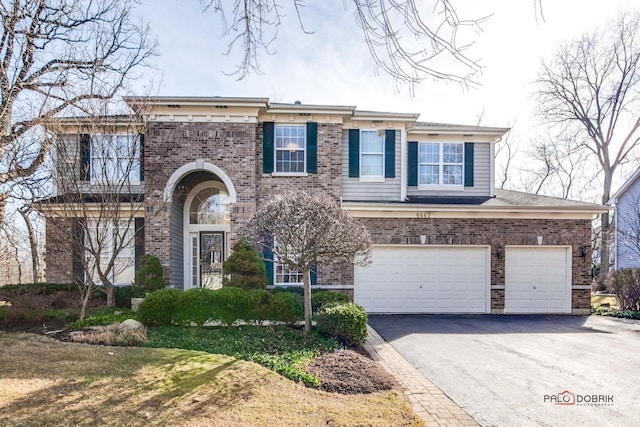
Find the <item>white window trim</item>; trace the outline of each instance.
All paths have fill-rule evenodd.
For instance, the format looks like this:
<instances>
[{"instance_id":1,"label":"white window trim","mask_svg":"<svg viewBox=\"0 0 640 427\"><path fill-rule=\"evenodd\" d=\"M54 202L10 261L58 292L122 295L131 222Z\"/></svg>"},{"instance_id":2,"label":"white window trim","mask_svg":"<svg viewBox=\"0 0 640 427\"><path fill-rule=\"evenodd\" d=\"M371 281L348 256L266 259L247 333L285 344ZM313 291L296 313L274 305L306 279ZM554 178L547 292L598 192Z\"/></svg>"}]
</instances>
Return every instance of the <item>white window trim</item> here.
<instances>
[{"instance_id":1,"label":"white window trim","mask_svg":"<svg viewBox=\"0 0 640 427\"><path fill-rule=\"evenodd\" d=\"M274 163L272 176L308 176L307 167L307 153L308 149L307 144L307 132L306 125L302 124L286 124L283 123L279 124L274 124L274 137L273 146L274 150L273 159ZM288 151L285 149L277 147L277 127L301 127L304 132L304 146L302 150L304 154L303 164L304 172L285 172L277 171L278 164L277 159L277 155L278 151Z\"/></svg>"},{"instance_id":2,"label":"white window trim","mask_svg":"<svg viewBox=\"0 0 640 427\"><path fill-rule=\"evenodd\" d=\"M360 170L359 178L360 182L385 182L385 143L386 137L380 136L379 134L382 129L360 129L359 148L359 161L360 167L363 164L362 159L363 154L370 155L375 155L380 154L375 152L363 152L362 147L362 136L363 132L375 132L382 140L382 152L381 150L382 162L381 175L362 175L362 166Z\"/></svg>"},{"instance_id":3,"label":"white window trim","mask_svg":"<svg viewBox=\"0 0 640 427\"><path fill-rule=\"evenodd\" d=\"M107 135L101 134L90 134L89 162L90 172L89 181L91 185L103 185L118 184L123 181L123 177L115 180L104 179L104 177L99 180L94 176L94 140L107 137L114 138L121 136L131 137L135 143L135 151L138 157L138 169L132 178L131 175L132 170L129 172L130 178L127 182L128 185L140 185L143 183L140 179L140 172L142 167L141 150L141 144L140 135L136 134L124 134L122 133L118 134L111 134ZM114 158L110 158L106 161L118 163L118 157Z\"/></svg>"},{"instance_id":4,"label":"white window trim","mask_svg":"<svg viewBox=\"0 0 640 427\"><path fill-rule=\"evenodd\" d=\"M443 157L443 148L444 144L453 144L462 145L462 161L459 165L462 167L461 184L446 184L442 183L436 184L420 184L420 166L428 163L420 163L419 159L420 153L419 146L418 149L418 189L421 190L446 191L464 191L465 189L464 185L465 179L465 155L464 146L465 142L455 141L419 141L418 144L439 144L439 182L443 181L444 166ZM448 163L445 165L456 165L458 164Z\"/></svg>"}]
</instances>

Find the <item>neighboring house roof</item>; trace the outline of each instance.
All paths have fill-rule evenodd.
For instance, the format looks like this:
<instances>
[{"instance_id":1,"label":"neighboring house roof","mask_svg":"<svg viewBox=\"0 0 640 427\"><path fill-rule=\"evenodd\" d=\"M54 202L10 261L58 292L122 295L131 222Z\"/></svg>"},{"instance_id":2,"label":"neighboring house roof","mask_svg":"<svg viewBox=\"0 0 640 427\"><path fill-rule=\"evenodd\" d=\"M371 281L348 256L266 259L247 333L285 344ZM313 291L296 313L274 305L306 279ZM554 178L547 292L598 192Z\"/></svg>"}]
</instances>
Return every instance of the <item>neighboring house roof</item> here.
<instances>
[{"instance_id":1,"label":"neighboring house roof","mask_svg":"<svg viewBox=\"0 0 640 427\"><path fill-rule=\"evenodd\" d=\"M607 204L616 204L618 200L625 192L629 190L633 185L640 177L640 166L623 184L611 197Z\"/></svg>"}]
</instances>

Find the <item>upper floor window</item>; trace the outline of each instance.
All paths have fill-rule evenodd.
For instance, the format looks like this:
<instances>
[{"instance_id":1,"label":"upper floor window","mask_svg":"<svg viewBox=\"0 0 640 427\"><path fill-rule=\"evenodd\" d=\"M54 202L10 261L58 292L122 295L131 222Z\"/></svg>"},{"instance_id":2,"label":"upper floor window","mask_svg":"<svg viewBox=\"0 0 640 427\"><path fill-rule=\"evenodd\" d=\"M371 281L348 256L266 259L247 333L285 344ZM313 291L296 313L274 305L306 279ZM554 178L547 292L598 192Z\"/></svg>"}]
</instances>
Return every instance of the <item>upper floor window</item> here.
<instances>
[{"instance_id":1,"label":"upper floor window","mask_svg":"<svg viewBox=\"0 0 640 427\"><path fill-rule=\"evenodd\" d=\"M431 143L422 142L419 144L418 177L418 185L463 185L464 153L464 143Z\"/></svg>"},{"instance_id":2,"label":"upper floor window","mask_svg":"<svg viewBox=\"0 0 640 427\"><path fill-rule=\"evenodd\" d=\"M376 130L360 130L360 177L376 177L383 178L385 175L384 163L385 151L385 134L380 135L380 133Z\"/></svg>"},{"instance_id":3,"label":"upper floor window","mask_svg":"<svg viewBox=\"0 0 640 427\"><path fill-rule=\"evenodd\" d=\"M127 183L136 183L140 182L141 169L140 158L140 140L139 135L123 134L121 135L92 135L90 147L90 180L95 183L102 184Z\"/></svg>"},{"instance_id":4,"label":"upper floor window","mask_svg":"<svg viewBox=\"0 0 640 427\"><path fill-rule=\"evenodd\" d=\"M305 168L306 137L304 125L275 125L275 172L282 173L305 173Z\"/></svg>"}]
</instances>

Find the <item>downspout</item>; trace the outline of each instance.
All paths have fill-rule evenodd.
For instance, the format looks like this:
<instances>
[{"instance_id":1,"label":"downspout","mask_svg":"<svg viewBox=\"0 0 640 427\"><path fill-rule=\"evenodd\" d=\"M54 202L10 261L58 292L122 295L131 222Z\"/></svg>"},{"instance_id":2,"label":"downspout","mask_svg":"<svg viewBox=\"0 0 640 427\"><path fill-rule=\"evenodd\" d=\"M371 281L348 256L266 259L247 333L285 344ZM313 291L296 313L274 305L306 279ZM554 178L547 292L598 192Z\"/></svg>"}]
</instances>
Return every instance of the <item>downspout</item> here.
<instances>
[{"instance_id":1,"label":"downspout","mask_svg":"<svg viewBox=\"0 0 640 427\"><path fill-rule=\"evenodd\" d=\"M401 133L400 148L400 202L406 201L407 195L407 181L408 177L407 168L408 168L407 159L408 155L407 151L407 133L406 126L403 126L400 132Z\"/></svg>"}]
</instances>

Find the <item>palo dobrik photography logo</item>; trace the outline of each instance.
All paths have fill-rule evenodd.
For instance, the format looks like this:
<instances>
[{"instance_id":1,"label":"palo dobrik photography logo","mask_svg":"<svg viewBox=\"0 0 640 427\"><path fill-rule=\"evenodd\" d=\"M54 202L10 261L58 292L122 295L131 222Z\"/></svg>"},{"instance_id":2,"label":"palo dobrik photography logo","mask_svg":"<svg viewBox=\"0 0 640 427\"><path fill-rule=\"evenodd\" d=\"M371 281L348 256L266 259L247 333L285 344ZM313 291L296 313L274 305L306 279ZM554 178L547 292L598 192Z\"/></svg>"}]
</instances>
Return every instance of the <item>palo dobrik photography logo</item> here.
<instances>
[{"instance_id":1,"label":"palo dobrik photography logo","mask_svg":"<svg viewBox=\"0 0 640 427\"><path fill-rule=\"evenodd\" d=\"M576 405L576 395L568 390L563 391L553 395L544 395L544 402L553 403L556 405Z\"/></svg>"}]
</instances>

